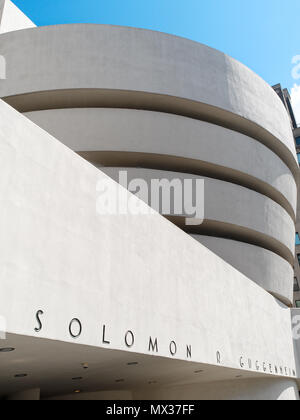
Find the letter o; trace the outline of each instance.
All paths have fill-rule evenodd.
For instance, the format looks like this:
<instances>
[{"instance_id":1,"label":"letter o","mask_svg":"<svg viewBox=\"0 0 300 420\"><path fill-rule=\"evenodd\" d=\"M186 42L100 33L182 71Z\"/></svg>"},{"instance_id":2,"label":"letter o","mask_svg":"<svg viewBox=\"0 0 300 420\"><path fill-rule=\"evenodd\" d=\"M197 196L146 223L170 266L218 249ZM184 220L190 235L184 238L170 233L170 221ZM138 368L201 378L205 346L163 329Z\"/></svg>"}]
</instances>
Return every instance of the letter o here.
<instances>
[{"instance_id":1,"label":"letter o","mask_svg":"<svg viewBox=\"0 0 300 420\"><path fill-rule=\"evenodd\" d=\"M176 356L175 355L177 352L177 346L175 342L173 341L172 340L169 347L170 353L172 356Z\"/></svg>"},{"instance_id":2,"label":"letter o","mask_svg":"<svg viewBox=\"0 0 300 420\"><path fill-rule=\"evenodd\" d=\"M125 343L128 348L131 348L134 344L135 340L133 332L129 330L125 335ZM128 338L128 337L130 336L130 342Z\"/></svg>"},{"instance_id":3,"label":"letter o","mask_svg":"<svg viewBox=\"0 0 300 420\"><path fill-rule=\"evenodd\" d=\"M69 331L72 338L77 338L81 335L82 331L82 325L79 319L75 318L70 322L69 327ZM76 333L73 332L73 328L72 328L75 323L78 325L79 331Z\"/></svg>"}]
</instances>

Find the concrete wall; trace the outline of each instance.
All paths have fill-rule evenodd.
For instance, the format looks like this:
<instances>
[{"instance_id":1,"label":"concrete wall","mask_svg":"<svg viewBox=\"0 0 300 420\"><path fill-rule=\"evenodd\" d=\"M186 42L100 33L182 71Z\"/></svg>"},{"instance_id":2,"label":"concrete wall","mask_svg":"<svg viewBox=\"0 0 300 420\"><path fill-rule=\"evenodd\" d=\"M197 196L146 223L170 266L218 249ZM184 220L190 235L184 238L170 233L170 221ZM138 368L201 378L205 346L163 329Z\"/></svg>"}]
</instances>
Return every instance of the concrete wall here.
<instances>
[{"instance_id":1,"label":"concrete wall","mask_svg":"<svg viewBox=\"0 0 300 420\"><path fill-rule=\"evenodd\" d=\"M298 255L300 255L300 245L296 245L295 255L296 255L294 266L294 274L298 284L300 287L300 264L298 259ZM300 233L300 195L298 190L297 212L296 225L296 231L299 235ZM296 306L296 302L300 302L300 291L296 290L294 294L294 306ZM294 135L295 139L300 136L300 128L298 128L294 130ZM300 146L296 145L296 149L297 153L300 153Z\"/></svg>"},{"instance_id":2,"label":"concrete wall","mask_svg":"<svg viewBox=\"0 0 300 420\"><path fill-rule=\"evenodd\" d=\"M292 305L292 291L293 273L292 266L294 259L294 223L288 214L276 203L268 198L249 189L230 183L210 178L172 172L145 169L123 168L110 168L106 167L100 169L118 182L121 171L126 171L129 190L136 194L136 187L130 189L130 182L140 179L147 183L149 194L145 197L138 192L137 195L151 205L153 198L151 194L151 180L179 180L183 186L186 179L195 180L200 179L204 180L204 221L201 225L188 228L183 226L182 217L188 217L187 213L176 214L179 218L172 219L174 223L191 233L199 235L211 234L211 241L203 244L246 275L282 300L288 305ZM174 209L170 206L170 212L165 216L175 216ZM221 236L237 240L235 241L221 240ZM193 202L197 202L194 189ZM183 194L187 193L183 189Z\"/></svg>"},{"instance_id":3,"label":"concrete wall","mask_svg":"<svg viewBox=\"0 0 300 420\"><path fill-rule=\"evenodd\" d=\"M296 172L297 164L294 153L294 143L286 110L276 93L265 82L246 67L224 54L203 45L184 39L155 32L137 29L99 25L74 24L30 29L20 33L3 34L1 42L3 54L7 56L9 77L7 83L1 87L0 97L11 97L6 100L20 110L26 111L56 108L94 106L139 108L179 114L207 120L245 133L270 147ZM14 97L21 94L26 94L21 97Z\"/></svg>"},{"instance_id":4,"label":"concrete wall","mask_svg":"<svg viewBox=\"0 0 300 420\"><path fill-rule=\"evenodd\" d=\"M3 15L4 3L5 0L0 0L0 21L1 23L2 15Z\"/></svg>"},{"instance_id":5,"label":"concrete wall","mask_svg":"<svg viewBox=\"0 0 300 420\"><path fill-rule=\"evenodd\" d=\"M52 397L46 400L56 400L73 401L71 400L80 401L88 400L90 401L95 400L99 401L103 400L116 401L129 401L133 399L131 391L101 391L97 392L84 392L82 393L65 395Z\"/></svg>"},{"instance_id":6,"label":"concrete wall","mask_svg":"<svg viewBox=\"0 0 300 420\"><path fill-rule=\"evenodd\" d=\"M158 389L151 392L144 390L138 390L133 394L133 398L139 400L139 399L186 400L198 400L199 398L203 400L248 400L252 401L273 400L281 401L292 400L299 400L299 395L298 388L295 382L282 380L251 380L244 380L226 381L214 382L203 385L189 385L173 387L167 387Z\"/></svg>"},{"instance_id":7,"label":"concrete wall","mask_svg":"<svg viewBox=\"0 0 300 420\"><path fill-rule=\"evenodd\" d=\"M38 388L34 389L31 389L18 392L14 394L9 395L6 399L6 400L11 401L39 401L40 399L40 389Z\"/></svg>"},{"instance_id":8,"label":"concrete wall","mask_svg":"<svg viewBox=\"0 0 300 420\"><path fill-rule=\"evenodd\" d=\"M36 27L36 25L10 0L0 0L0 34L25 29Z\"/></svg>"},{"instance_id":9,"label":"concrete wall","mask_svg":"<svg viewBox=\"0 0 300 420\"><path fill-rule=\"evenodd\" d=\"M25 113L26 116L76 152L90 152L82 154L90 161L107 166L143 165L153 169L172 170L210 176L238 183L268 196L280 204L294 217L296 210L297 188L295 180L290 170L277 155L264 145L248 136L213 124L181 116L164 113L125 109L84 108L76 109L54 109Z\"/></svg>"},{"instance_id":10,"label":"concrete wall","mask_svg":"<svg viewBox=\"0 0 300 420\"><path fill-rule=\"evenodd\" d=\"M292 329L293 333L294 347L294 351L296 363L298 371L300 370L300 310L298 307L297 309L293 308L291 311Z\"/></svg>"},{"instance_id":11,"label":"concrete wall","mask_svg":"<svg viewBox=\"0 0 300 420\"><path fill-rule=\"evenodd\" d=\"M76 316L87 326L75 343L103 348L95 331L97 320L112 324L110 348L147 355L148 334L158 335L161 345L159 355L168 358L172 357L169 350L170 336L178 343L186 343L197 349L192 357L194 362L217 366L221 363L216 355L222 354L222 367L259 374L254 365L241 366L241 358L261 361L259 366L269 366L259 373L262 377L277 376L281 366L281 376L294 378L299 375L290 322L291 284L291 269L294 259L294 228L297 186L299 173L288 116L277 94L260 78L238 62L211 48L183 39L149 31L101 25L61 25L1 34L2 52L7 61L7 80L0 85L0 96L16 110L0 102L1 177L0 238L0 265L3 278L0 304L10 333L74 343L65 325ZM130 198L139 207L149 210L147 206L120 187L103 172L115 178L117 167L126 167L132 177L141 174L150 180L154 177L205 178L206 186L205 223L188 234L211 237L211 250L187 235L181 222L167 215L180 229L158 214L100 216L96 211L98 179L104 181L121 194L121 202ZM295 398L294 383L272 382L269 398ZM31 323L40 307L49 315L41 331L33 331ZM244 242L257 266L257 270L236 261L245 248L236 241ZM130 327L138 338L132 348L124 345L123 334ZM180 345L174 358L187 361L186 345ZM236 255L224 251L229 239L235 239ZM235 383L226 398L238 396ZM98 170L68 148L69 147L104 171ZM65 146L28 119L55 135ZM247 384L249 397L256 395Z\"/></svg>"},{"instance_id":12,"label":"concrete wall","mask_svg":"<svg viewBox=\"0 0 300 420\"><path fill-rule=\"evenodd\" d=\"M243 380L239 379L234 381L216 381L204 384L187 384L176 386L155 387L154 389L134 389L130 391L92 392L85 392L78 394L73 394L53 397L49 400L119 400L162 400L172 401L181 400L236 400L258 401L269 400L278 401L299 400L299 394L297 386L294 381L277 379L273 380L263 379L253 379Z\"/></svg>"},{"instance_id":13,"label":"concrete wall","mask_svg":"<svg viewBox=\"0 0 300 420\"><path fill-rule=\"evenodd\" d=\"M101 25L59 25L3 35L1 39L8 64L8 79L0 88L0 96L33 121L91 162L98 166L141 167L148 170L146 178L151 179L151 170L185 174L180 177L202 176L207 178L205 230L189 232L234 239L259 246L277 254L294 265L294 223L296 216L297 184L299 175L290 123L283 104L270 86L243 65L215 50L187 40L149 31ZM279 288L278 277L272 290L286 303L291 304L291 273L288 269Z\"/></svg>"},{"instance_id":14,"label":"concrete wall","mask_svg":"<svg viewBox=\"0 0 300 420\"><path fill-rule=\"evenodd\" d=\"M193 175L174 172L144 169L122 168L110 168L106 167L100 169L116 181L118 181L120 171L126 171L129 184L131 180L140 179L145 180L150 189L152 179L166 179L170 181L178 179L183 184L185 179L195 180L200 179L204 180L204 219L212 222L228 224L254 231L261 234L269 237L280 242L275 248L276 252L281 253L293 264L294 258L294 249L295 233L294 222L284 209L273 201L263 195L251 190L232 183L225 182L217 179L193 176ZM149 203L152 201L149 193ZM287 249L282 249L281 244ZM232 226L232 232L236 229ZM174 215L173 211L170 215Z\"/></svg>"},{"instance_id":15,"label":"concrete wall","mask_svg":"<svg viewBox=\"0 0 300 420\"><path fill-rule=\"evenodd\" d=\"M234 267L239 271L277 297L282 300L287 299L288 304L292 303L292 285L293 270L292 266L283 259L274 253L260 247L245 243L234 241L229 239L209 237L201 235L193 235L193 238L201 243ZM281 280L285 278L289 278L285 282Z\"/></svg>"},{"instance_id":16,"label":"concrete wall","mask_svg":"<svg viewBox=\"0 0 300 420\"><path fill-rule=\"evenodd\" d=\"M110 325L111 348L147 354L149 334L155 334L161 344L159 355L170 358L168 344L171 336L179 343L190 343L194 349L192 360L199 363L216 364L216 351L222 352L222 366L240 369L240 356L264 361L274 368L268 372L259 371L261 375L275 375L274 366L288 366L285 375L294 377L295 366L289 309L213 253L157 214L150 215L102 216L96 213L97 190L96 183L103 178L117 187L115 183L31 122L1 102L0 136L2 176L0 186L2 204L0 209L1 249L0 263L2 276L0 300L3 315L8 321L8 332L74 343L66 327L71 319L78 317L86 327L75 343L102 347L97 331L99 320ZM41 332L33 332L32 322L36 319L36 311L42 308L48 318ZM124 344L122 331L133 330L137 338L134 347L129 349ZM186 360L186 347L178 344L176 358ZM120 189L122 200L128 196L126 189Z\"/></svg>"}]
</instances>

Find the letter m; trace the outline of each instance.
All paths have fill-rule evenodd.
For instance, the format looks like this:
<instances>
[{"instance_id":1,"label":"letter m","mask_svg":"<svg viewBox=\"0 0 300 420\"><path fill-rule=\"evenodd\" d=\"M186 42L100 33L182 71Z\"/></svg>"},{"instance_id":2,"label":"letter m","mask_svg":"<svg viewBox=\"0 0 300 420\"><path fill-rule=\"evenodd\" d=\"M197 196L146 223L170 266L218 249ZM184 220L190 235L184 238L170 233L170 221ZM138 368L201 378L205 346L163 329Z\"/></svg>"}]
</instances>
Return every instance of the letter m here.
<instances>
[{"instance_id":1,"label":"letter m","mask_svg":"<svg viewBox=\"0 0 300 420\"><path fill-rule=\"evenodd\" d=\"M154 352L158 352L158 342L156 337L154 343L151 336L149 340L149 341L149 347L148 351L150 352L150 351Z\"/></svg>"}]
</instances>

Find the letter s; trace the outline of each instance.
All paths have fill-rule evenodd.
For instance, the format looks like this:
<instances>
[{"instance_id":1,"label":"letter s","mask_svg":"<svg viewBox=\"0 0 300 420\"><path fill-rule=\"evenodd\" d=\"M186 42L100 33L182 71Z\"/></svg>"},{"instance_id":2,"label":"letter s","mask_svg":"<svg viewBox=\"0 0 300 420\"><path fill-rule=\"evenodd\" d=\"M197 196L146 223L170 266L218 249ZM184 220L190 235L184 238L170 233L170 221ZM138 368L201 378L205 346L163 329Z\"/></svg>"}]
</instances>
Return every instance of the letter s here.
<instances>
[{"instance_id":1,"label":"letter s","mask_svg":"<svg viewBox=\"0 0 300 420\"><path fill-rule=\"evenodd\" d=\"M37 311L36 315L36 319L38 323L39 327L37 327L35 328L35 332L40 332L42 329L42 323L40 317L40 316L44 314L45 313L41 310L40 310L38 311Z\"/></svg>"}]
</instances>

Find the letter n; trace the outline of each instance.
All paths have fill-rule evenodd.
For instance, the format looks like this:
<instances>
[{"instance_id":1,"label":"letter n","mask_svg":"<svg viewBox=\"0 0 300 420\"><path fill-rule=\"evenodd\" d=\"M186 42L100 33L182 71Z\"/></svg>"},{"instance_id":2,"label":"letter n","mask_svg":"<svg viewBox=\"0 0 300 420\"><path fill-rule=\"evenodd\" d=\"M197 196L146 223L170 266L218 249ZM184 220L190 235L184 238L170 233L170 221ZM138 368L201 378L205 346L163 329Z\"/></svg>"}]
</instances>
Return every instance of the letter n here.
<instances>
[{"instance_id":1,"label":"letter n","mask_svg":"<svg viewBox=\"0 0 300 420\"><path fill-rule=\"evenodd\" d=\"M187 345L187 358L192 358L192 346L191 345Z\"/></svg>"}]
</instances>

